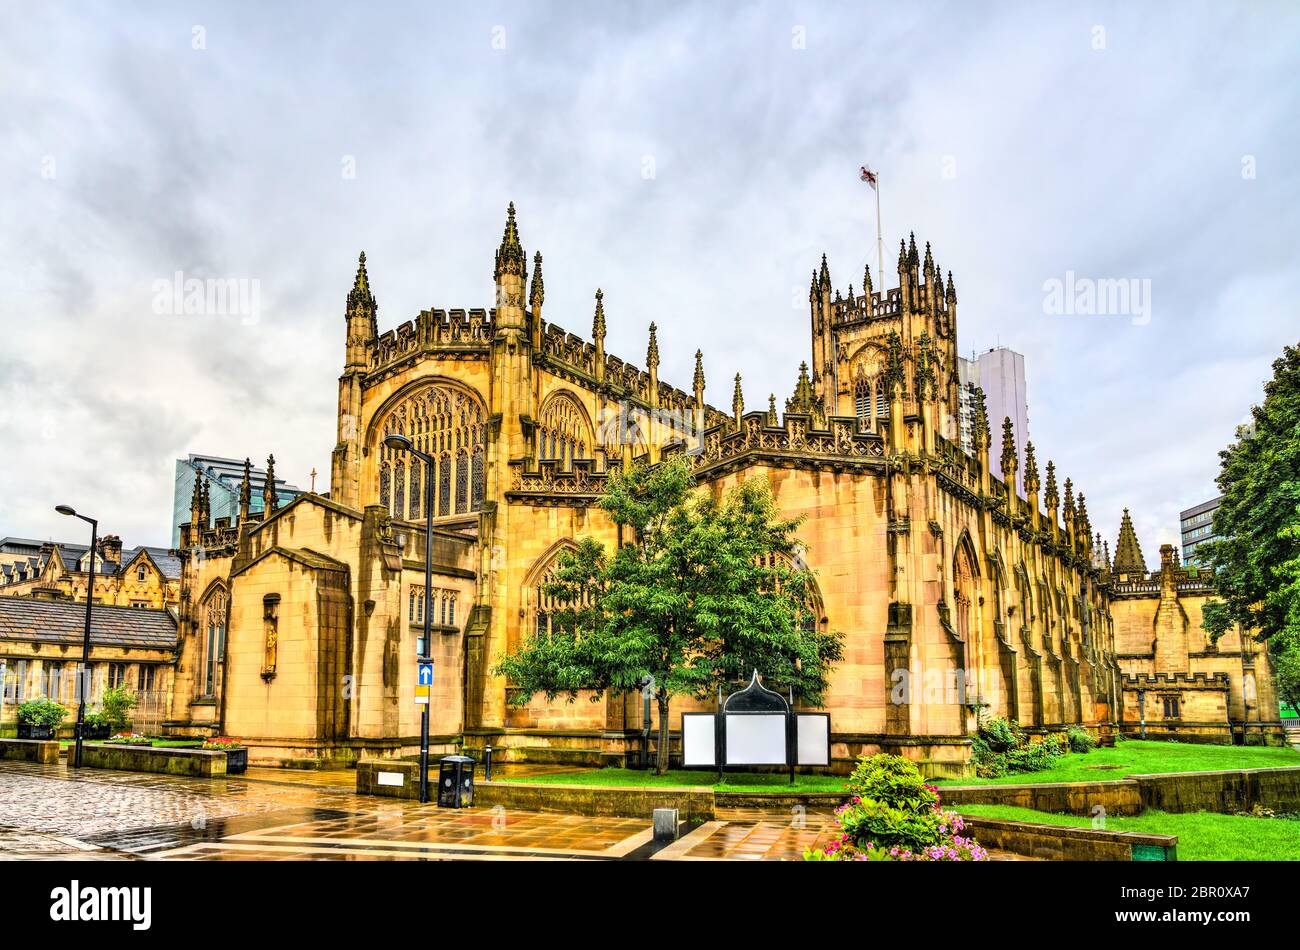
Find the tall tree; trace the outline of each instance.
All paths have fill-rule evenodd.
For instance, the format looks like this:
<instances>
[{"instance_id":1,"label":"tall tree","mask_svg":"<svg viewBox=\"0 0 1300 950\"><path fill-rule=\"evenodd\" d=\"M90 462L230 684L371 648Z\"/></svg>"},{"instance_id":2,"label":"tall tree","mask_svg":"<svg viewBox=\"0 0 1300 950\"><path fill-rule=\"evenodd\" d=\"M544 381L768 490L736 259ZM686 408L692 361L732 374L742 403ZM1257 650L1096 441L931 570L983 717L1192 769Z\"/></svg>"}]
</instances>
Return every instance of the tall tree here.
<instances>
[{"instance_id":1,"label":"tall tree","mask_svg":"<svg viewBox=\"0 0 1300 950\"><path fill-rule=\"evenodd\" d=\"M621 528L624 544L612 553L591 538L559 558L553 579L543 589L558 605L547 632L530 634L517 652L500 660L495 669L520 689L514 701L525 704L535 693L576 699L579 690L631 691L652 683L658 711L658 772L667 771L670 703L674 696L708 697L721 685L741 679L755 669L809 703L820 704L830 665L842 657L841 636L822 629L811 595L812 578L795 535L800 520L780 519L765 480L746 480L720 499L695 486L689 461L676 455L655 466L637 466L611 475L599 503Z\"/></svg>"},{"instance_id":2,"label":"tall tree","mask_svg":"<svg viewBox=\"0 0 1300 950\"><path fill-rule=\"evenodd\" d=\"M1214 530L1219 539L1197 547L1213 571L1213 584L1221 599L1205 604L1204 627L1217 640L1236 623L1259 640L1269 640L1275 656L1300 639L1300 405L1300 348L1288 346L1273 365L1273 378L1266 383L1264 404L1252 408L1252 424L1238 428L1237 440L1220 453L1222 463L1217 482L1224 497L1214 517Z\"/></svg>"},{"instance_id":3,"label":"tall tree","mask_svg":"<svg viewBox=\"0 0 1300 950\"><path fill-rule=\"evenodd\" d=\"M1296 554L1278 570L1280 587L1270 596L1284 604L1285 616L1283 629L1273 637L1271 645L1276 662L1278 691L1281 700L1289 705L1296 713L1300 715L1300 543L1296 543ZM1296 522L1283 529L1284 538L1292 542L1300 542L1300 507L1297 507Z\"/></svg>"}]
</instances>

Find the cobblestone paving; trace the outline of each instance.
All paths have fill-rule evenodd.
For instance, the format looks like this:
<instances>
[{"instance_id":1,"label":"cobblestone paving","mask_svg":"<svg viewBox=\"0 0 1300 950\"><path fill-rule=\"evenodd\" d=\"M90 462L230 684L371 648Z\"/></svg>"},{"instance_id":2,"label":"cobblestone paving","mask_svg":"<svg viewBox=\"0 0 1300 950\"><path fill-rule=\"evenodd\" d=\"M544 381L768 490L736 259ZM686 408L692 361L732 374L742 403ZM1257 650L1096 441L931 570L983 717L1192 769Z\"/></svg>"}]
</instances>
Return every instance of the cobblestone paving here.
<instances>
[{"instance_id":1,"label":"cobblestone paving","mask_svg":"<svg viewBox=\"0 0 1300 950\"><path fill-rule=\"evenodd\" d=\"M197 828L212 820L242 815L273 812L293 808L355 806L356 798L349 790L290 786L234 779L212 780L104 770L86 770L80 773L63 765L38 765L0 760L0 829L82 837L169 825L188 825Z\"/></svg>"},{"instance_id":2,"label":"cobblestone paving","mask_svg":"<svg viewBox=\"0 0 1300 950\"><path fill-rule=\"evenodd\" d=\"M250 779L215 780L102 770L75 771L60 765L0 762L0 859L147 858L208 860L247 859L371 860L376 859L614 859L627 856L650 842L649 821L493 810L444 811L410 802L359 797L331 776L312 784L302 776L268 775Z\"/></svg>"}]
</instances>

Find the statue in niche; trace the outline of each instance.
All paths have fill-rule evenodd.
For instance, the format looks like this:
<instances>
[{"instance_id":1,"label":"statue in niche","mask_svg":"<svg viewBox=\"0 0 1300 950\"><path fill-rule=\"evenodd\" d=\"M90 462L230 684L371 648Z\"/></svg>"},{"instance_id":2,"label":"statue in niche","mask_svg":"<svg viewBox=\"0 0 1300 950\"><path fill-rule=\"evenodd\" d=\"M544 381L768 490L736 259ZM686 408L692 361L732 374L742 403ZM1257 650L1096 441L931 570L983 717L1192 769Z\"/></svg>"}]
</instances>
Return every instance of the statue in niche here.
<instances>
[{"instance_id":1,"label":"statue in niche","mask_svg":"<svg viewBox=\"0 0 1300 950\"><path fill-rule=\"evenodd\" d=\"M264 620L265 642L264 663L262 673L262 678L267 681L275 677L278 657L278 606L280 599L279 595L271 594L264 597Z\"/></svg>"}]
</instances>

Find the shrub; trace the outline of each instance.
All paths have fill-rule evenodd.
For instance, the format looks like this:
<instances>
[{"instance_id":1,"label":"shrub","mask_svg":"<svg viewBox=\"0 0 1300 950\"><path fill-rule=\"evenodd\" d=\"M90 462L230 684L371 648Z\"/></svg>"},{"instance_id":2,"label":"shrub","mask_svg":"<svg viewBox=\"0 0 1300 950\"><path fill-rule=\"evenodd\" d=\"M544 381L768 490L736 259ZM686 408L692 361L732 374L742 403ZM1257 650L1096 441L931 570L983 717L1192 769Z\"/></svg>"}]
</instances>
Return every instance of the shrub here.
<instances>
[{"instance_id":1,"label":"shrub","mask_svg":"<svg viewBox=\"0 0 1300 950\"><path fill-rule=\"evenodd\" d=\"M1044 736L1035 742L1021 732L1015 721L995 718L981 725L979 733L972 738L972 760L975 765L977 777L996 778L1011 774L1035 772L1054 767L1057 759L1071 749L1068 735L1057 733ZM1009 737L1015 737L1009 745Z\"/></svg>"},{"instance_id":2,"label":"shrub","mask_svg":"<svg viewBox=\"0 0 1300 950\"><path fill-rule=\"evenodd\" d=\"M111 725L119 728L127 723L129 711L137 705L137 699L134 693L124 686L114 686L106 689L101 699L101 708L100 713Z\"/></svg>"},{"instance_id":3,"label":"shrub","mask_svg":"<svg viewBox=\"0 0 1300 950\"><path fill-rule=\"evenodd\" d=\"M1069 751L1081 754L1086 754L1096 747L1097 743L1096 739L1085 730L1077 726L1071 726L1067 734Z\"/></svg>"},{"instance_id":4,"label":"shrub","mask_svg":"<svg viewBox=\"0 0 1300 950\"><path fill-rule=\"evenodd\" d=\"M925 783L915 765L900 755L861 756L849 782L852 799L836 809L836 818L842 832L841 836L824 849L806 850L804 858L811 861L832 860L987 860L987 852L972 839L961 835L964 825L959 814L941 808L937 788Z\"/></svg>"},{"instance_id":5,"label":"shrub","mask_svg":"<svg viewBox=\"0 0 1300 950\"><path fill-rule=\"evenodd\" d=\"M996 753L1004 753L1024 743L1024 737L1015 721L1000 717L993 717L979 726L978 734L992 751Z\"/></svg>"},{"instance_id":6,"label":"shrub","mask_svg":"<svg viewBox=\"0 0 1300 950\"><path fill-rule=\"evenodd\" d=\"M17 718L19 723L37 727L56 729L68 714L67 710L61 705L48 698L43 698L22 703L17 707Z\"/></svg>"}]
</instances>

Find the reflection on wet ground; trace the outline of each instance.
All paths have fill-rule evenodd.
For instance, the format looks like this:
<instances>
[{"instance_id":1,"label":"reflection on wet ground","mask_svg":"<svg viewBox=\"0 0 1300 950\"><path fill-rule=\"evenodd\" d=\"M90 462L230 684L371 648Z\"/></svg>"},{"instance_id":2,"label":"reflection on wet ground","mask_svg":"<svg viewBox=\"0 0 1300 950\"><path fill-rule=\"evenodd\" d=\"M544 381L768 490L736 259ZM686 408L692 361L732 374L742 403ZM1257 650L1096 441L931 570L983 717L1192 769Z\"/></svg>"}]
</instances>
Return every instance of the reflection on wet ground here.
<instances>
[{"instance_id":1,"label":"reflection on wet ground","mask_svg":"<svg viewBox=\"0 0 1300 950\"><path fill-rule=\"evenodd\" d=\"M453 810L401 800L357 796L353 790L354 773L295 772L258 768L239 778L211 779L73 768L0 760L0 860L640 860L800 860L806 847L824 847L837 833L830 811L731 809L696 829L682 828L683 837L664 849L655 847L649 820L507 810L502 807Z\"/></svg>"}]
</instances>

